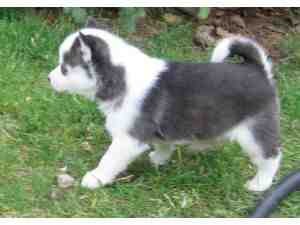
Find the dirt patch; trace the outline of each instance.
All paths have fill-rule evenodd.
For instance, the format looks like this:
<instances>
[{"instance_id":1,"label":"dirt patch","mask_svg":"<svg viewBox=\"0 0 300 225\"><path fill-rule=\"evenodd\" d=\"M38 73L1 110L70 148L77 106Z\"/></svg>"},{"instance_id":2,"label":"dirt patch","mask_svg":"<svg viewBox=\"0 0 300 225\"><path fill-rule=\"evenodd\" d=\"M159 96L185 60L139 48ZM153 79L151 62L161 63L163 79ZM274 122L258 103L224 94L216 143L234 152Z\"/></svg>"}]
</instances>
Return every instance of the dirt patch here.
<instances>
[{"instance_id":1,"label":"dirt patch","mask_svg":"<svg viewBox=\"0 0 300 225\"><path fill-rule=\"evenodd\" d=\"M259 42L267 50L274 61L277 61L280 57L280 48L278 48L279 45L289 32L293 31L294 28L300 21L299 15L291 12L289 8L213 8L209 17L207 21L207 24L215 26L216 30L219 28L234 34L240 34L249 37L253 38Z\"/></svg>"},{"instance_id":2,"label":"dirt patch","mask_svg":"<svg viewBox=\"0 0 300 225\"><path fill-rule=\"evenodd\" d=\"M300 32L300 12L299 8L257 8L211 8L211 9L208 19L200 21L196 19L197 17L197 8L188 8L193 10L193 14L184 13L177 8L147 8L147 16L139 18L136 25L136 33L128 34L130 39L136 40L137 44L142 46L143 39L153 36L166 31L168 25L176 25L193 21L196 32L199 25L206 25L214 27L214 35L217 40L228 34L240 34L257 40L268 52L274 61L277 61L281 56L279 45L286 35L292 31ZM114 25L114 30L118 30L118 20L119 8L104 8L95 12L97 19L101 20L101 18L109 19ZM53 10L45 9L46 13L46 19L48 23L53 24L62 12L62 10Z\"/></svg>"},{"instance_id":3,"label":"dirt patch","mask_svg":"<svg viewBox=\"0 0 300 225\"><path fill-rule=\"evenodd\" d=\"M290 8L212 8L209 17L206 21L200 21L188 16L177 14L177 16L181 17L181 23L194 21L195 33L200 25L205 25L214 27L214 35L216 39L220 39L228 34L238 34L252 38L258 41L267 51L275 62L281 57L281 54L279 46L282 41L287 35L289 33L295 31L298 26L300 34L300 14L299 9L295 8L291 10ZM141 39L158 34L161 32L165 32L168 22L164 21L164 18L156 19L147 17L140 20L137 25L137 33L132 36L137 36Z\"/></svg>"}]
</instances>

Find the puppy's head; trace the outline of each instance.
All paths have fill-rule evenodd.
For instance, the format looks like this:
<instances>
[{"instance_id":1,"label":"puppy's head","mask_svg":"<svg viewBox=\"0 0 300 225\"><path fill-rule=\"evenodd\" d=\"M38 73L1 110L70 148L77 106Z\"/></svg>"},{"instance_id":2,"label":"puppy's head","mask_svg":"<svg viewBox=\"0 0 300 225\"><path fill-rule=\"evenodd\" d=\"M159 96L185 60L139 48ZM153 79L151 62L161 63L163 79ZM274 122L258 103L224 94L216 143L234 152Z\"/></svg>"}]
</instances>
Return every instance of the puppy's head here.
<instances>
[{"instance_id":1,"label":"puppy's head","mask_svg":"<svg viewBox=\"0 0 300 225\"><path fill-rule=\"evenodd\" d=\"M112 98L122 90L122 84L120 87L120 81L123 77L123 69L112 64L110 54L110 49L106 39L102 38L103 34L106 38L112 36L112 35L104 31L97 29L95 22L90 20L87 24L87 28L81 30L68 36L61 45L59 49L59 65L47 76L52 87L58 92L66 92L79 94L92 99L98 97L103 100L106 100Z\"/></svg>"}]
</instances>

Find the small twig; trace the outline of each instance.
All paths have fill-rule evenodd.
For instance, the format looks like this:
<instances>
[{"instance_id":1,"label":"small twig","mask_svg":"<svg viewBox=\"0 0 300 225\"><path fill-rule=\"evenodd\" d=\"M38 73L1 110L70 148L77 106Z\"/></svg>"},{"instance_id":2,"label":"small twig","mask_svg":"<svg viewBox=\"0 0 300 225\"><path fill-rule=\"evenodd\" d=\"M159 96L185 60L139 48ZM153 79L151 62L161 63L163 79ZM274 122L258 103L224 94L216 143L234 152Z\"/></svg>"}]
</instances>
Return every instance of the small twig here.
<instances>
[{"instance_id":1,"label":"small twig","mask_svg":"<svg viewBox=\"0 0 300 225\"><path fill-rule=\"evenodd\" d=\"M115 180L117 181L123 181L127 182L131 181L134 177L134 175L129 175L127 176L118 178L118 179Z\"/></svg>"},{"instance_id":2,"label":"small twig","mask_svg":"<svg viewBox=\"0 0 300 225\"><path fill-rule=\"evenodd\" d=\"M180 147L178 150L177 148L177 153L179 164L182 165L183 163L182 156L182 152Z\"/></svg>"},{"instance_id":3,"label":"small twig","mask_svg":"<svg viewBox=\"0 0 300 225\"><path fill-rule=\"evenodd\" d=\"M174 203L171 199L167 194L163 194L163 195L168 201L172 208L176 208L175 204Z\"/></svg>"}]
</instances>

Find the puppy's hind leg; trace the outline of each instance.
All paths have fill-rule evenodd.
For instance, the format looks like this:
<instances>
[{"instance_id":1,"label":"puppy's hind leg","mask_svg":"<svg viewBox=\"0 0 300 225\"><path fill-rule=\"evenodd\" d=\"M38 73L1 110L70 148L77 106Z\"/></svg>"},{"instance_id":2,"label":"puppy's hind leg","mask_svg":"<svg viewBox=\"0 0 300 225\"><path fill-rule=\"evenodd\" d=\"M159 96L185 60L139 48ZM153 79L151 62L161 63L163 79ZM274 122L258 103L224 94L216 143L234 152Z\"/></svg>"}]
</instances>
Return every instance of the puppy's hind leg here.
<instances>
[{"instance_id":1,"label":"puppy's hind leg","mask_svg":"<svg viewBox=\"0 0 300 225\"><path fill-rule=\"evenodd\" d=\"M175 145L167 143L156 143L158 144L154 144L155 151L150 152L149 154L150 162L156 167L166 164L170 158L171 158L172 154L176 149Z\"/></svg>"},{"instance_id":2,"label":"puppy's hind leg","mask_svg":"<svg viewBox=\"0 0 300 225\"><path fill-rule=\"evenodd\" d=\"M248 190L253 191L264 191L268 189L272 184L274 178L279 168L281 159L281 155L280 150L279 150L278 154L274 156L270 157L265 157L259 153L249 154L250 156L251 161L257 166L257 174L250 180L245 185ZM259 151L261 150L256 149Z\"/></svg>"},{"instance_id":3,"label":"puppy's hind leg","mask_svg":"<svg viewBox=\"0 0 300 225\"><path fill-rule=\"evenodd\" d=\"M268 189L272 184L274 178L279 168L281 159L281 153L280 148L278 142L279 137L277 136L277 132L271 134L272 129L269 129L270 124L266 124L261 121L255 121L254 124L245 124L238 126L234 132L235 140L239 143L242 148L249 156L251 161L257 168L257 172L255 176L250 180L245 185L248 190L253 191L264 191ZM275 127L274 124L271 123L271 126Z\"/></svg>"}]
</instances>

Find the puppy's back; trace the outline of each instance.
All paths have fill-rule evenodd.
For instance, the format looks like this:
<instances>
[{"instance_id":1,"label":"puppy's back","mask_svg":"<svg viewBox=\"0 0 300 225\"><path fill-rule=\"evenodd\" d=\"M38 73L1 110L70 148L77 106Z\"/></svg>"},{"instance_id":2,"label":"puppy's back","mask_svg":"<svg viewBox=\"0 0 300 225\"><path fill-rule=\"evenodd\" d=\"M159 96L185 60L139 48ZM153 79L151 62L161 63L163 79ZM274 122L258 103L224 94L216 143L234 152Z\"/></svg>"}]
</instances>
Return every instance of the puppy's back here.
<instances>
[{"instance_id":1,"label":"puppy's back","mask_svg":"<svg viewBox=\"0 0 300 225\"><path fill-rule=\"evenodd\" d=\"M142 139L148 139L156 135L164 139L187 139L195 136L201 139L213 138L218 136L240 122L264 110L267 105L275 101L276 97L276 90L273 83L264 75L264 71L258 66L250 64L210 63L206 64L180 63L168 63L168 69L161 74L156 84L145 99L142 108L141 114L134 128L148 130Z\"/></svg>"}]
</instances>

